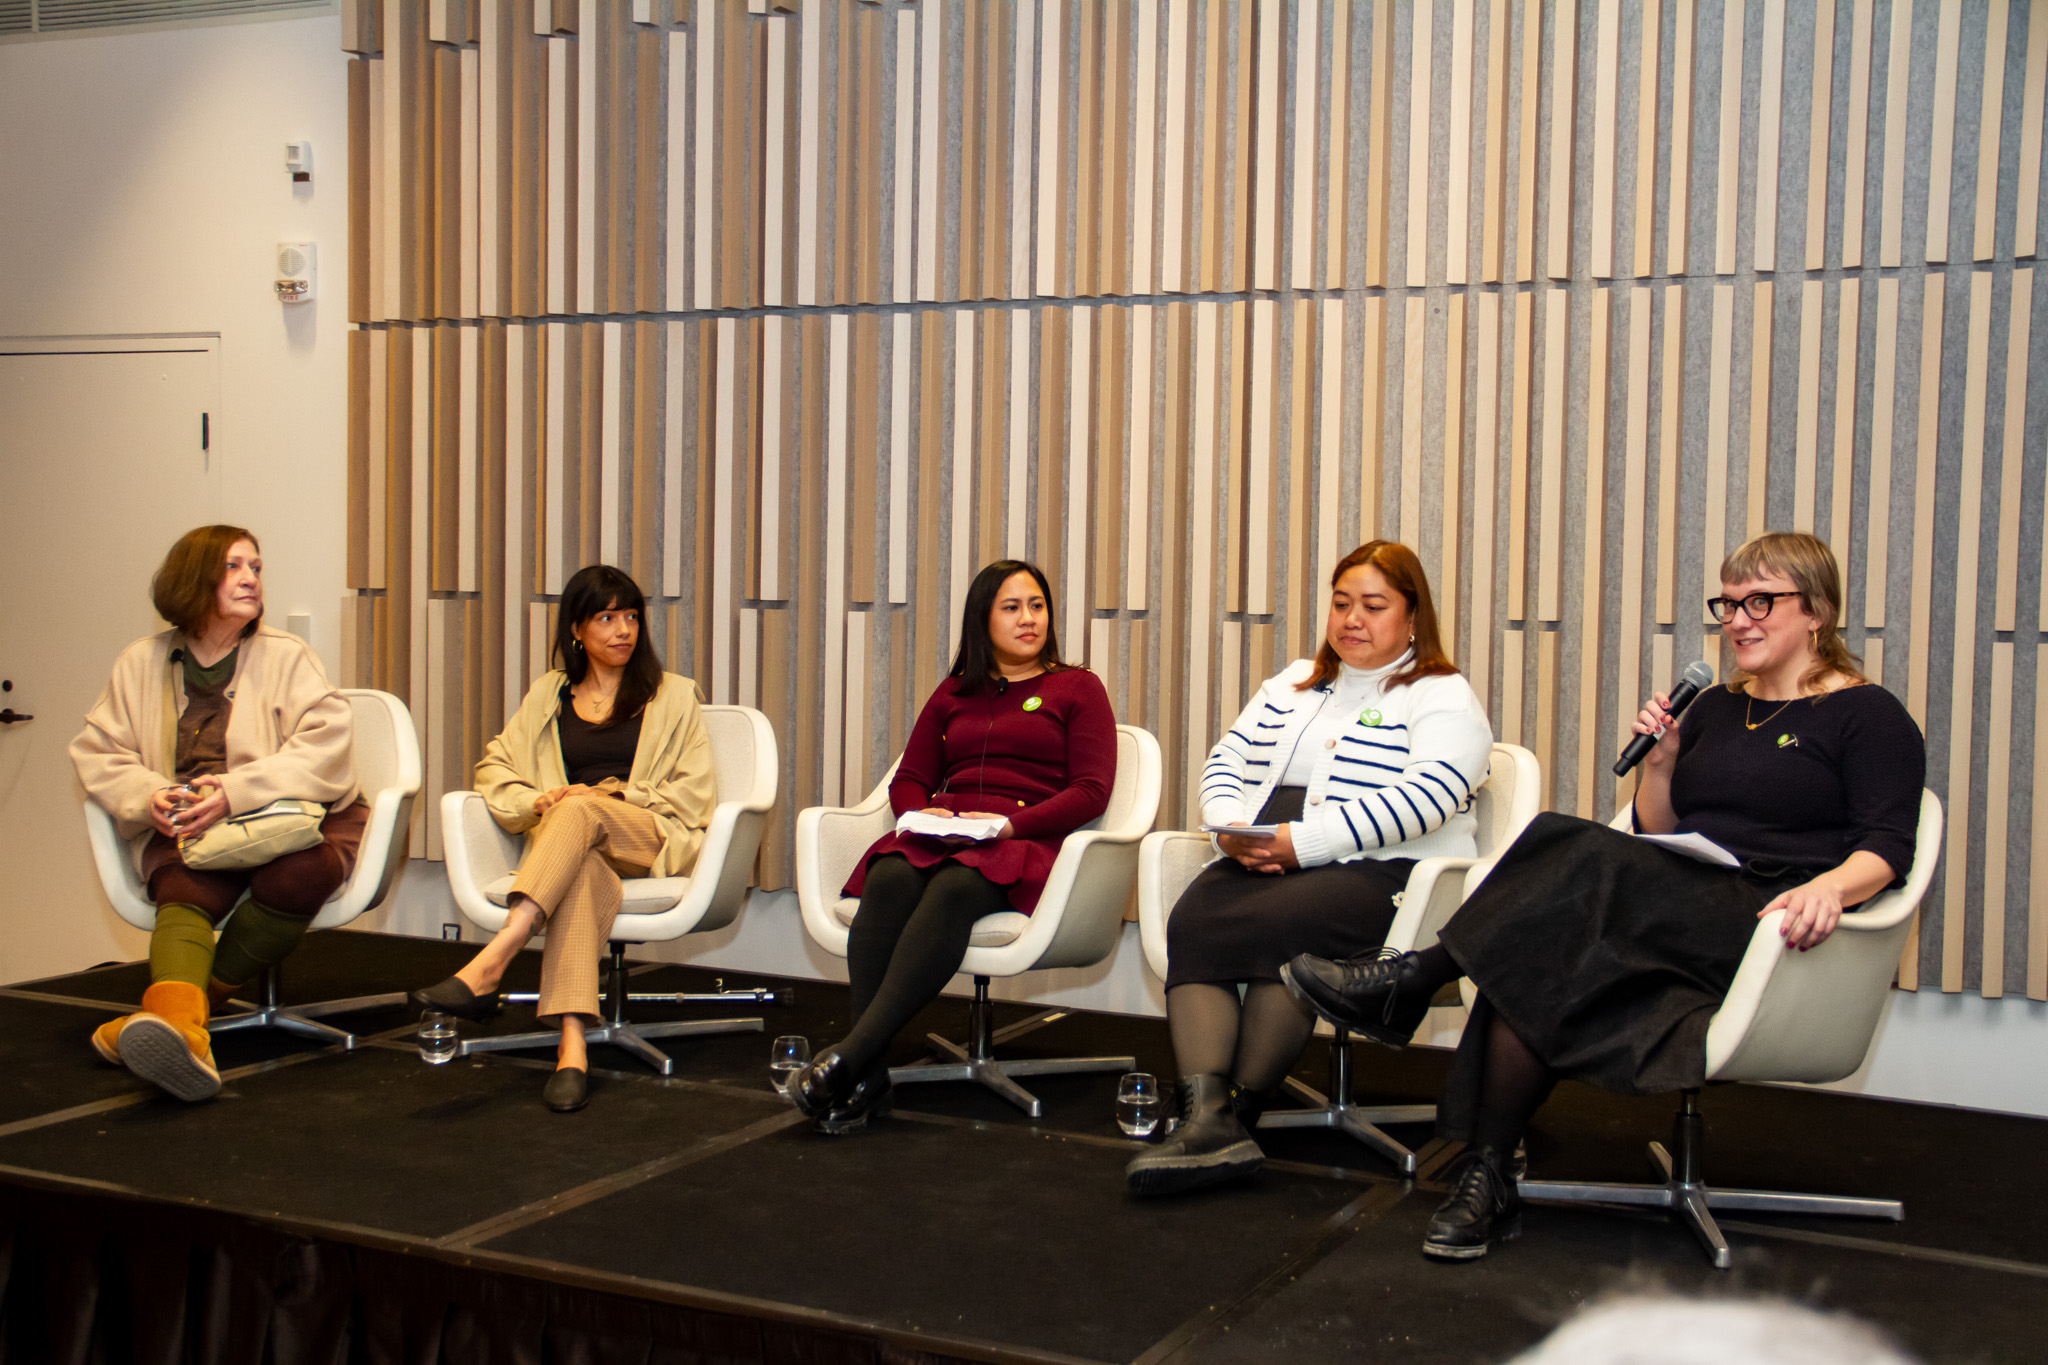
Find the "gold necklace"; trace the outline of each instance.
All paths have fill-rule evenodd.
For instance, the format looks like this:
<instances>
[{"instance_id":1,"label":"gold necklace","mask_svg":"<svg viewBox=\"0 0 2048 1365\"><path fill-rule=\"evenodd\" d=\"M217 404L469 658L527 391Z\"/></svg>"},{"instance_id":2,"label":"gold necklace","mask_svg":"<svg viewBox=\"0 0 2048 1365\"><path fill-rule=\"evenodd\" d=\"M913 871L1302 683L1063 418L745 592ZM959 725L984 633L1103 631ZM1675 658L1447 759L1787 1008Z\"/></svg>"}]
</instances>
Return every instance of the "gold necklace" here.
<instances>
[{"instance_id":1,"label":"gold necklace","mask_svg":"<svg viewBox=\"0 0 2048 1365\"><path fill-rule=\"evenodd\" d=\"M1754 698L1745 692L1746 699L1744 724L1747 730L1754 731L1767 724L1791 704L1800 698L1789 699L1762 720L1753 722L1749 719Z\"/></svg>"}]
</instances>

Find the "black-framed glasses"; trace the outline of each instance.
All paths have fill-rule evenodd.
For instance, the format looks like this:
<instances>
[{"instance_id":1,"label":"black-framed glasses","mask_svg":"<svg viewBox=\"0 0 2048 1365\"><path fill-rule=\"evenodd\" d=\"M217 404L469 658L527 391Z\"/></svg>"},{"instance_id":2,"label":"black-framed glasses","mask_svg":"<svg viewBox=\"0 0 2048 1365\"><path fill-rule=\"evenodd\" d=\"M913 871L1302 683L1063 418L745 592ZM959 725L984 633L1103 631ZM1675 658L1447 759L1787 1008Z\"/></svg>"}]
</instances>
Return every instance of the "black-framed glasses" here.
<instances>
[{"instance_id":1,"label":"black-framed glasses","mask_svg":"<svg viewBox=\"0 0 2048 1365\"><path fill-rule=\"evenodd\" d=\"M1797 591L1753 593L1739 600L1723 596L1707 598L1706 607L1715 622L1725 624L1733 618L1738 607L1753 620L1762 621L1771 614L1777 600L1783 598L1797 598L1803 595Z\"/></svg>"}]
</instances>

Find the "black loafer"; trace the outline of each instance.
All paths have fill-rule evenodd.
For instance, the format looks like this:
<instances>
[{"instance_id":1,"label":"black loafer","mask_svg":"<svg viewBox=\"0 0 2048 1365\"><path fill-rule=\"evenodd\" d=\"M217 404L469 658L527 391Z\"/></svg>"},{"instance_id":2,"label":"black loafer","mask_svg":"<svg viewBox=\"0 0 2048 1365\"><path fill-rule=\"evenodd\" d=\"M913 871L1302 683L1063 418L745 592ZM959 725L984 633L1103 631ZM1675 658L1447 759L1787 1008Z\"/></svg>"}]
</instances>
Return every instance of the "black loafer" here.
<instances>
[{"instance_id":1,"label":"black loafer","mask_svg":"<svg viewBox=\"0 0 2048 1365\"><path fill-rule=\"evenodd\" d=\"M808 1065L791 1075L782 1088L783 1093L800 1112L815 1119L822 1117L835 1106L842 1104L852 1095L858 1083L847 1060L834 1048L828 1048Z\"/></svg>"},{"instance_id":2,"label":"black loafer","mask_svg":"<svg viewBox=\"0 0 2048 1365\"><path fill-rule=\"evenodd\" d=\"M452 976L436 985L411 992L410 999L413 1006L422 1010L432 1010L474 1022L486 1021L498 1013L500 1006L500 993L496 991L479 997L458 977Z\"/></svg>"},{"instance_id":3,"label":"black loafer","mask_svg":"<svg viewBox=\"0 0 2048 1365\"><path fill-rule=\"evenodd\" d=\"M551 1075L543 1091L543 1101L550 1110L559 1113L575 1112L586 1106L588 1098L588 1075L586 1069L578 1067L557 1068Z\"/></svg>"},{"instance_id":4,"label":"black loafer","mask_svg":"<svg viewBox=\"0 0 2048 1365\"><path fill-rule=\"evenodd\" d=\"M834 1104L813 1121L814 1130L827 1136L848 1136L864 1130L870 1118L887 1114L892 1110L891 1084L887 1067L883 1065L861 1079L843 1101Z\"/></svg>"}]
</instances>

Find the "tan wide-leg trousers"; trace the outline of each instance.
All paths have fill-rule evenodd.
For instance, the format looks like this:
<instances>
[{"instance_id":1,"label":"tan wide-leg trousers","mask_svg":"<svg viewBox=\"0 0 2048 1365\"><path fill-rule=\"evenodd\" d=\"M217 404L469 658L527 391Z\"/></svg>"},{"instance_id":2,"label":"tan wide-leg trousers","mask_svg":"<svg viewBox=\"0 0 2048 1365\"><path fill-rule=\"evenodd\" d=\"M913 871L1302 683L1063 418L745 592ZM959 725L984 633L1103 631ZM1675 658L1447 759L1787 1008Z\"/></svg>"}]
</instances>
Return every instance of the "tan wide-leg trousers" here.
<instances>
[{"instance_id":1,"label":"tan wide-leg trousers","mask_svg":"<svg viewBox=\"0 0 2048 1365\"><path fill-rule=\"evenodd\" d=\"M569 1013L596 1016L599 1012L598 966L623 899L621 876L644 877L663 846L662 829L653 814L609 796L592 794L570 797L544 813L510 893L529 897L538 905L545 934L537 1015L545 1020Z\"/></svg>"}]
</instances>

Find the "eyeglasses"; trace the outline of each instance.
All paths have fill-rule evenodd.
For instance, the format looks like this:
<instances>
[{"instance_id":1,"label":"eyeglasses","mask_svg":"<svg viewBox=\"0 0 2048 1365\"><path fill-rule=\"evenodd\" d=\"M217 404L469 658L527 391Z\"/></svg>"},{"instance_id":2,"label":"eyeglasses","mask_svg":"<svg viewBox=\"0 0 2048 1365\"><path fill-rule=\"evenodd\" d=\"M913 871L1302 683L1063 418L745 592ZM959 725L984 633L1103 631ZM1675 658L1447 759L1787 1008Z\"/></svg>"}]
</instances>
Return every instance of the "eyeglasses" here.
<instances>
[{"instance_id":1,"label":"eyeglasses","mask_svg":"<svg viewBox=\"0 0 2048 1365\"><path fill-rule=\"evenodd\" d=\"M1778 598L1797 598L1803 595L1796 591L1782 592L1757 592L1739 600L1720 595L1706 600L1706 608L1716 622L1725 624L1733 618L1738 607L1752 620L1761 621L1770 615Z\"/></svg>"}]
</instances>

